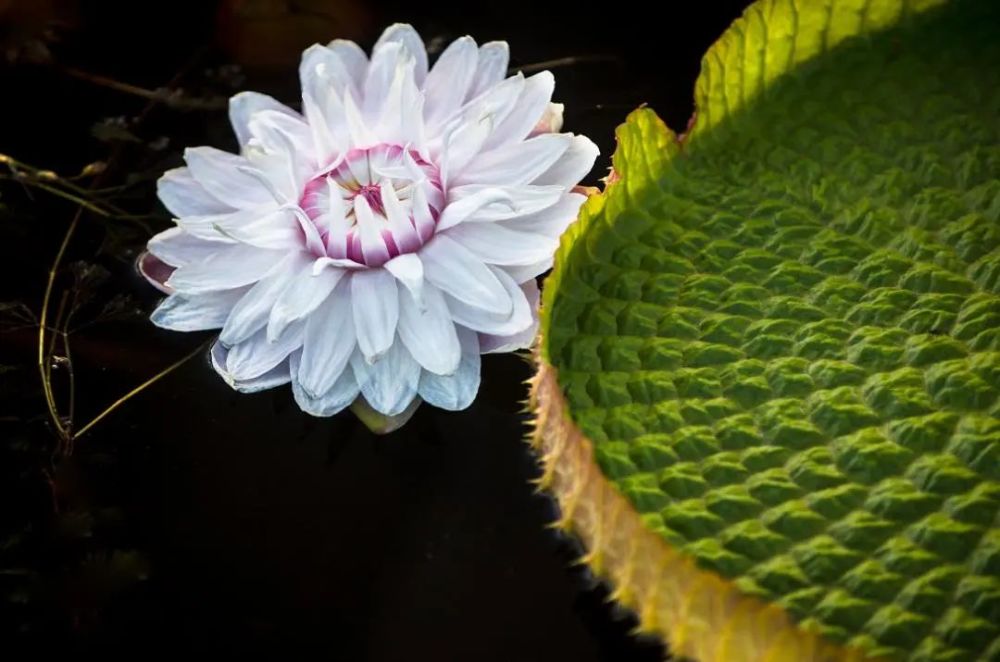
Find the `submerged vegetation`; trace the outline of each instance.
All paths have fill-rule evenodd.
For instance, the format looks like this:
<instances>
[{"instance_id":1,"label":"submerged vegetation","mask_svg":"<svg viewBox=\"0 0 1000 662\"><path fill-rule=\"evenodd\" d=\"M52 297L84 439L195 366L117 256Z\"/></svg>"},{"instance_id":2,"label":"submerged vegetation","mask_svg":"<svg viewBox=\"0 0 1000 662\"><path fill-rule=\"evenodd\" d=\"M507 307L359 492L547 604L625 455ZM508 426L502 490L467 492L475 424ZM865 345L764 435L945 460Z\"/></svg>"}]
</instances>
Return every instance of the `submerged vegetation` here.
<instances>
[{"instance_id":1,"label":"submerged vegetation","mask_svg":"<svg viewBox=\"0 0 1000 662\"><path fill-rule=\"evenodd\" d=\"M146 104L128 116L108 117L93 124L89 136L103 146L104 155L68 175L20 160L16 154L0 154L0 219L10 242L32 232L46 240L35 255L25 256L25 261L45 259L46 269L24 269L14 277L17 288L4 293L38 292L38 304L14 297L0 302L0 340L23 357L34 356L33 363L7 360L0 373L2 441L0 445L0 486L5 502L14 504L0 525L0 631L30 637L67 628L85 632L100 622L100 611L146 576L148 564L142 553L132 547L124 528L124 504L117 503L114 488L119 459L99 446L80 457L74 453L77 441L136 396L206 349L203 338L178 349L177 355L137 361L141 371L130 387L125 378L119 395L102 402L94 395L93 384L108 367L95 364L94 355L119 360L129 348L117 348L106 339L145 319L145 305L115 283L130 273L132 260L145 239L169 220L153 202L154 182L172 156L168 138L147 132L146 119L161 112L202 112L219 109L224 95L193 96L179 87L184 78L199 78L225 95L234 71L227 70L228 80L212 71L191 74L193 63L161 89L149 90L57 63L45 43L53 36L47 23L41 33L19 34L20 42L6 45L10 66L45 69L56 75L83 81L87 87L142 99ZM81 476L99 467L108 482L97 497ZM65 606L65 622L52 621L56 603ZM23 280L38 273L38 282L32 286ZM77 345L87 359L81 367Z\"/></svg>"}]
</instances>

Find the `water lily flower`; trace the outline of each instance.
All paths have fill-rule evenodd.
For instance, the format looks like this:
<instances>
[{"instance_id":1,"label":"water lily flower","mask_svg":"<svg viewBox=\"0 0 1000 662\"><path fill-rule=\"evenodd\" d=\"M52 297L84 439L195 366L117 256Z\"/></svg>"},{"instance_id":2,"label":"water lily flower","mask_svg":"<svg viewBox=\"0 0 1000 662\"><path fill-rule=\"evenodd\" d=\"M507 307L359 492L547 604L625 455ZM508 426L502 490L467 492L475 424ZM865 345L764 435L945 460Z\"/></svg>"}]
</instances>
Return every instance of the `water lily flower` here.
<instances>
[{"instance_id":1,"label":"water lily flower","mask_svg":"<svg viewBox=\"0 0 1000 662\"><path fill-rule=\"evenodd\" d=\"M302 113L258 92L243 92L230 99L230 118L241 149L238 155L203 146L185 150L186 167L169 171L159 180L159 198L175 216L176 226L153 237L147 246L150 255L168 266L164 289L170 293L151 316L157 326L178 331L222 329L210 355L215 369L236 391L253 392L290 383L298 406L312 415L331 416L361 397L377 413L390 418L412 410L419 399L448 410L464 409L473 401L480 382L480 354L526 348L537 329L538 275L550 267L560 234L573 221L584 196L572 190L591 169L598 152L589 139L561 132L562 106L551 102L554 84L552 73L507 76L509 47L503 41L478 45L468 36L450 43L431 68L422 39L410 25L396 24L385 30L369 58L354 42L338 40L306 49L301 61Z\"/></svg>"}]
</instances>

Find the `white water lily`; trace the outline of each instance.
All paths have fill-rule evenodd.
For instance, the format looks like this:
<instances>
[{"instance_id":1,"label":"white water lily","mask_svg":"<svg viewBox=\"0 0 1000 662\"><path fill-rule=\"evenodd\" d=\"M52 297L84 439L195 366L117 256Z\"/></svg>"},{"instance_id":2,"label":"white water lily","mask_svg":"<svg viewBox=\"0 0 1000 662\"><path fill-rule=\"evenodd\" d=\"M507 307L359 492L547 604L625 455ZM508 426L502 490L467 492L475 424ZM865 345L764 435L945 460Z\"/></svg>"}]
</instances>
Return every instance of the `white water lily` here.
<instances>
[{"instance_id":1,"label":"white water lily","mask_svg":"<svg viewBox=\"0 0 1000 662\"><path fill-rule=\"evenodd\" d=\"M452 42L429 70L426 49L412 26L397 24L384 31L370 58L353 42L339 40L306 49L301 62L302 114L258 92L242 92L231 99L230 118L241 148L239 156L205 146L186 150L186 167L167 172L159 182L159 198L176 217L176 226L152 238L148 251L174 269L164 285L171 294L151 315L155 325L178 331L222 329L211 353L214 367L235 390L251 392L291 383L297 404L309 414L329 417L362 396L382 416L398 416L418 398L443 409L460 410L472 403L480 383L480 354L526 348L537 329L537 276L550 267L560 234L574 219L584 197L572 189L592 168L598 149L585 137L561 133L562 106L551 103L554 81L550 72L507 77L508 45L498 41L479 46L468 36Z\"/></svg>"}]
</instances>

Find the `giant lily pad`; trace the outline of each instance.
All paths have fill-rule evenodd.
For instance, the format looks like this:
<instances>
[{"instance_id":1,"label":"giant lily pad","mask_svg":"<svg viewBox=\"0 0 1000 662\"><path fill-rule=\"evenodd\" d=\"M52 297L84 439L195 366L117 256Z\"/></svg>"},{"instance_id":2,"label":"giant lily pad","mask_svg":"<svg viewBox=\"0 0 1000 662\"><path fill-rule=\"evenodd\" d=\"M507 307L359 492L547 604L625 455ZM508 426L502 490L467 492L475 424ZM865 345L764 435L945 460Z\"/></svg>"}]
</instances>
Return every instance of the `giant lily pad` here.
<instances>
[{"instance_id":1,"label":"giant lily pad","mask_svg":"<svg viewBox=\"0 0 1000 662\"><path fill-rule=\"evenodd\" d=\"M909 0L760 0L707 52L696 88L696 118L688 135L677 137L648 108L634 112L619 130L611 185L587 202L563 241L544 293L539 368L532 394L538 417L533 439L545 463L542 485L554 491L562 508L561 525L578 533L588 550L585 560L614 586L615 597L638 613L642 629L663 636L675 654L701 660L1000 660L1000 4L971 0L946 3Z\"/></svg>"}]
</instances>

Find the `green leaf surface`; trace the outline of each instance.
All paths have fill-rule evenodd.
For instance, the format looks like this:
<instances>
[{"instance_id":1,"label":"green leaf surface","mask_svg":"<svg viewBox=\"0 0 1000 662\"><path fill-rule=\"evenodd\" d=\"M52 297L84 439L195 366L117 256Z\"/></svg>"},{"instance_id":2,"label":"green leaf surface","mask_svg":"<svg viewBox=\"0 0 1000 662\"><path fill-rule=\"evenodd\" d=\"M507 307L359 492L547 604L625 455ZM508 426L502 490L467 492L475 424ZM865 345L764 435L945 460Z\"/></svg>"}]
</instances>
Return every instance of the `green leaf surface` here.
<instances>
[{"instance_id":1,"label":"green leaf surface","mask_svg":"<svg viewBox=\"0 0 1000 662\"><path fill-rule=\"evenodd\" d=\"M597 463L652 530L746 592L782 607L805 628L876 654L914 661L1000 660L1000 3L971 1L947 2L758 1L707 53L696 89L697 115L690 134L678 140L649 109L635 112L619 130L613 182L605 194L591 198L564 239L544 295L541 357L555 367L571 418L593 442Z\"/></svg>"}]
</instances>

